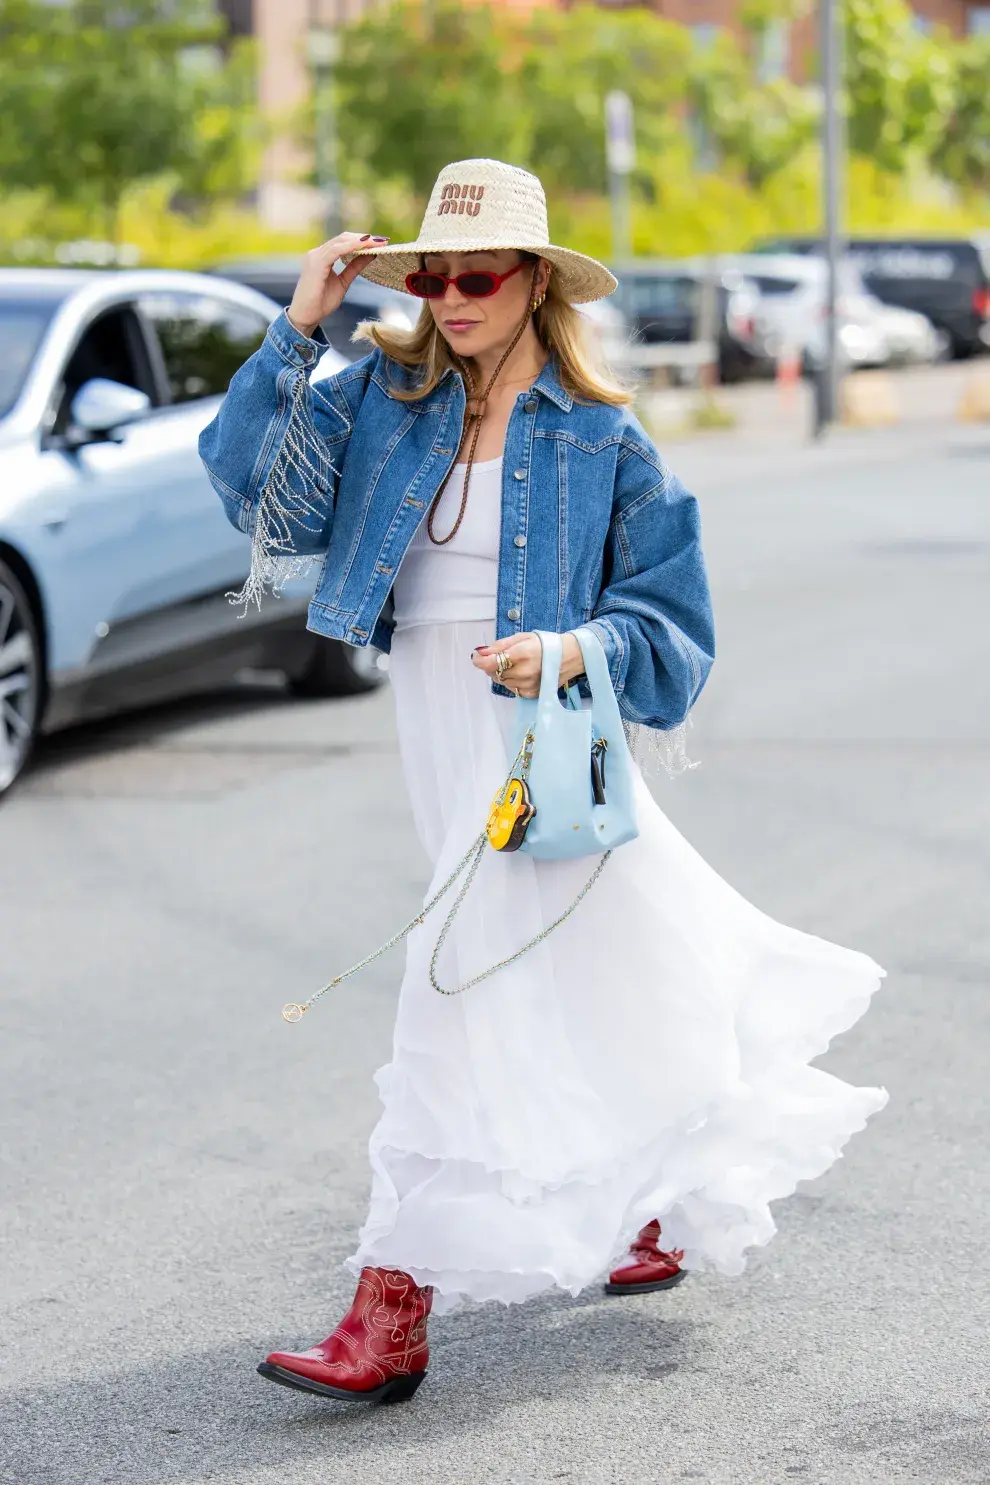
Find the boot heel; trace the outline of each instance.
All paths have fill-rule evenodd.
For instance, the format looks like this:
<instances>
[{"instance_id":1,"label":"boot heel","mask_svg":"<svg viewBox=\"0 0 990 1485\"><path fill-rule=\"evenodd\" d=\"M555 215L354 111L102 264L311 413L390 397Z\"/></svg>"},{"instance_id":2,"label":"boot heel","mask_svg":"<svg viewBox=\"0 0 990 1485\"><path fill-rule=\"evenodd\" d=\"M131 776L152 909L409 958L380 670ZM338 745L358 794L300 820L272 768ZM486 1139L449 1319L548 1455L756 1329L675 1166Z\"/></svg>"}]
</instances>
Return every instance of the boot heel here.
<instances>
[{"instance_id":1,"label":"boot heel","mask_svg":"<svg viewBox=\"0 0 990 1485\"><path fill-rule=\"evenodd\" d=\"M425 1378L426 1371L395 1378L379 1393L376 1400L382 1405L393 1404L409 1401Z\"/></svg>"}]
</instances>

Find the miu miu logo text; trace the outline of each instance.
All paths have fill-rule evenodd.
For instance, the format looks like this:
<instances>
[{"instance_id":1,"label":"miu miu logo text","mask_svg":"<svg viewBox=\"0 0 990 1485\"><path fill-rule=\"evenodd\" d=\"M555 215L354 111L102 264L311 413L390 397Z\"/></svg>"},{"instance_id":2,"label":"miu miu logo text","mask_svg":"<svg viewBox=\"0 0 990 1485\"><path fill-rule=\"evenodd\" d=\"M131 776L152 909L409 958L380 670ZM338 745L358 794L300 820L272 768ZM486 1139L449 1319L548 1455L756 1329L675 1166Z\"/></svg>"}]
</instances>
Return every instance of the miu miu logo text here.
<instances>
[{"instance_id":1,"label":"miu miu logo text","mask_svg":"<svg viewBox=\"0 0 990 1485\"><path fill-rule=\"evenodd\" d=\"M442 198L438 207L438 215L453 214L464 214L475 216L479 213L481 200L485 190L485 186L448 184L443 187Z\"/></svg>"}]
</instances>

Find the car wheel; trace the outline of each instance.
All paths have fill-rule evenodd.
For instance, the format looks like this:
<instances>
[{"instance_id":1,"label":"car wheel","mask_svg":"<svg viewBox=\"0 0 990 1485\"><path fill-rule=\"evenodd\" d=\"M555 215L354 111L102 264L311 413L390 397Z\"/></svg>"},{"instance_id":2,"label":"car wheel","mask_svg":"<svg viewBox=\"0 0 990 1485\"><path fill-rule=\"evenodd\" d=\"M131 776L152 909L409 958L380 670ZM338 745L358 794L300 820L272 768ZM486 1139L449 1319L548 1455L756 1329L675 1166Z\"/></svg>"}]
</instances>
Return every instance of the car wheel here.
<instances>
[{"instance_id":1,"label":"car wheel","mask_svg":"<svg viewBox=\"0 0 990 1485\"><path fill-rule=\"evenodd\" d=\"M369 692L383 683L384 675L378 664L379 652L369 646L358 647L327 639L316 639L304 667L289 676L289 682L292 693L301 697L319 697L353 695Z\"/></svg>"},{"instance_id":2,"label":"car wheel","mask_svg":"<svg viewBox=\"0 0 990 1485\"><path fill-rule=\"evenodd\" d=\"M0 559L0 795L14 783L28 761L40 721L42 686L42 657L38 628L30 602L23 587L9 566Z\"/></svg>"}]
</instances>

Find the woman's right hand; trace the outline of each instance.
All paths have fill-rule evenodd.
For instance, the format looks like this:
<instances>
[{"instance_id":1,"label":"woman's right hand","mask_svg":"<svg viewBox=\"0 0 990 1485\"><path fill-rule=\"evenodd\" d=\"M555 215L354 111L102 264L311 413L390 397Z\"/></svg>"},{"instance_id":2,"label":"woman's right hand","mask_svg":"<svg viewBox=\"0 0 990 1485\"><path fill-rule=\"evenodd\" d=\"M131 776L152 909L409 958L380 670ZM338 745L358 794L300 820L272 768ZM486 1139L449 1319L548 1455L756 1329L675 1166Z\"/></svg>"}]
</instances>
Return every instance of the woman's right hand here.
<instances>
[{"instance_id":1,"label":"woman's right hand","mask_svg":"<svg viewBox=\"0 0 990 1485\"><path fill-rule=\"evenodd\" d=\"M351 282L371 260L368 256L355 259L338 274L334 273L334 265L338 259L358 248L370 245L381 246L388 242L389 238L345 231L305 254L302 269L287 313L292 325L309 338L317 326L338 308Z\"/></svg>"}]
</instances>

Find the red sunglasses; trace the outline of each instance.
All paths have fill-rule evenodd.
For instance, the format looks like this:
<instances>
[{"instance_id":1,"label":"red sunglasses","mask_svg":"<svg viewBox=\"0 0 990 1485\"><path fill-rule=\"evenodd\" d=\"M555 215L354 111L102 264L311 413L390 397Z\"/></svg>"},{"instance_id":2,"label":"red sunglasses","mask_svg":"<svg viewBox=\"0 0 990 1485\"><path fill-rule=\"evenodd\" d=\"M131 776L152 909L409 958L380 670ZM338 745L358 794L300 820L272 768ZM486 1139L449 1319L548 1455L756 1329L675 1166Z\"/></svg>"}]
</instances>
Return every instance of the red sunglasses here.
<instances>
[{"instance_id":1,"label":"red sunglasses","mask_svg":"<svg viewBox=\"0 0 990 1485\"><path fill-rule=\"evenodd\" d=\"M444 296L449 285L453 283L462 295L472 298L489 297L497 292L501 285L529 264L524 260L504 274L499 274L489 270L468 270L452 278L438 272L420 270L410 273L405 280L406 289L412 294L423 299L438 299Z\"/></svg>"}]
</instances>

